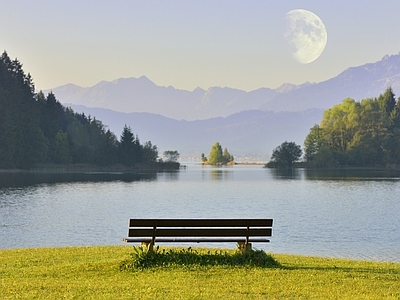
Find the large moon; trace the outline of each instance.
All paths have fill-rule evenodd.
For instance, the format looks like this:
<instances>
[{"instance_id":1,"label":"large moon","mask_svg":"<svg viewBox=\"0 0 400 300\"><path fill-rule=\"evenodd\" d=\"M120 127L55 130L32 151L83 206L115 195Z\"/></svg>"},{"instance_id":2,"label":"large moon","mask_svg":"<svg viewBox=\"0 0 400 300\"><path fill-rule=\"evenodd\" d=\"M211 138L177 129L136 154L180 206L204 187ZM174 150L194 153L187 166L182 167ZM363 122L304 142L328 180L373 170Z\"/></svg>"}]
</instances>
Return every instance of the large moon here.
<instances>
[{"instance_id":1,"label":"large moon","mask_svg":"<svg viewBox=\"0 0 400 300\"><path fill-rule=\"evenodd\" d=\"M307 64L312 62L318 58L324 51L327 41L327 32L325 26L320 18L312 12L301 9L294 9L285 14L285 25L284 38L287 44L289 50L293 57L299 62L303 64Z\"/></svg>"}]
</instances>

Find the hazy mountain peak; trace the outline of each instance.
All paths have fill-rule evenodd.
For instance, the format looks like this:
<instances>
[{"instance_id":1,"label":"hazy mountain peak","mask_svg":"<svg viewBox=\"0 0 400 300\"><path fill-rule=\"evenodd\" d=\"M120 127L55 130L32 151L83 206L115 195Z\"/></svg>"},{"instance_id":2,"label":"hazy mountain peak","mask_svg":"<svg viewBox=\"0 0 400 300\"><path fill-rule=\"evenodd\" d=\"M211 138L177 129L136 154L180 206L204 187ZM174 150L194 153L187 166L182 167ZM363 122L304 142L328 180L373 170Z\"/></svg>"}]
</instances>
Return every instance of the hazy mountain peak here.
<instances>
[{"instance_id":1,"label":"hazy mountain peak","mask_svg":"<svg viewBox=\"0 0 400 300\"><path fill-rule=\"evenodd\" d=\"M69 91L73 91L75 92L81 90L83 87L70 83L65 85L64 85L60 87L54 88L58 90L64 91L68 90ZM46 94L54 89L48 89L50 90L45 90Z\"/></svg>"},{"instance_id":2,"label":"hazy mountain peak","mask_svg":"<svg viewBox=\"0 0 400 300\"><path fill-rule=\"evenodd\" d=\"M145 76L142 76L138 78L133 77L125 78L119 78L107 83L111 83L115 85L122 84L130 84L135 83L146 84L150 84L155 85L152 81Z\"/></svg>"},{"instance_id":3,"label":"hazy mountain peak","mask_svg":"<svg viewBox=\"0 0 400 300\"><path fill-rule=\"evenodd\" d=\"M275 98L261 106L260 109L278 111L297 111L314 108L323 109L329 108L336 104L341 103L344 99L349 97L359 101L366 98L375 97L384 92L390 86L396 95L400 90L400 55L387 55L382 60L346 69L337 76L322 82L310 85L283 93L278 94Z\"/></svg>"},{"instance_id":4,"label":"hazy mountain peak","mask_svg":"<svg viewBox=\"0 0 400 300\"><path fill-rule=\"evenodd\" d=\"M195 93L199 93L200 92L204 93L207 91L199 87L196 88L192 91Z\"/></svg>"},{"instance_id":5,"label":"hazy mountain peak","mask_svg":"<svg viewBox=\"0 0 400 300\"><path fill-rule=\"evenodd\" d=\"M307 82L304 83L300 85L297 85L289 83L285 83L280 86L274 90L279 93L284 93L288 92L301 88L314 84L316 83L311 83L307 81Z\"/></svg>"}]
</instances>

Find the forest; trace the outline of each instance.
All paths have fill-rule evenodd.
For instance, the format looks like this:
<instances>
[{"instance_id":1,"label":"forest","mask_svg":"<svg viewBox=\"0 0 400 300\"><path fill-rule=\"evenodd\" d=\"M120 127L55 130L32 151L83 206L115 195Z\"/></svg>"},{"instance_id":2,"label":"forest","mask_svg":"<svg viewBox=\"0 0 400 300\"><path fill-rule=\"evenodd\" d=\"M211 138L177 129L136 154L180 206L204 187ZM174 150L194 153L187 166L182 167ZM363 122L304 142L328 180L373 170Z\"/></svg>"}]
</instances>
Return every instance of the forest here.
<instances>
[{"instance_id":1,"label":"forest","mask_svg":"<svg viewBox=\"0 0 400 300\"><path fill-rule=\"evenodd\" d=\"M134 167L140 165L161 165L166 163L157 162L158 148L149 141L141 145L138 135L133 134L131 127L125 126L119 140L101 121L81 113L75 113L71 108L65 107L58 101L53 93L45 95L41 92L35 94L35 87L31 75L23 72L22 65L17 59L11 60L5 50L0 58L0 169L28 169L41 164L86 164L98 166L106 166L119 165L125 167ZM178 166L178 162L174 162L174 167Z\"/></svg>"},{"instance_id":2,"label":"forest","mask_svg":"<svg viewBox=\"0 0 400 300\"><path fill-rule=\"evenodd\" d=\"M312 127L304 142L304 149L305 159L310 167L395 167L400 164L400 97L396 102L395 95L390 87L384 93L375 98L370 98L364 99L358 102L350 98L345 99L339 104L325 111L321 123Z\"/></svg>"}]
</instances>

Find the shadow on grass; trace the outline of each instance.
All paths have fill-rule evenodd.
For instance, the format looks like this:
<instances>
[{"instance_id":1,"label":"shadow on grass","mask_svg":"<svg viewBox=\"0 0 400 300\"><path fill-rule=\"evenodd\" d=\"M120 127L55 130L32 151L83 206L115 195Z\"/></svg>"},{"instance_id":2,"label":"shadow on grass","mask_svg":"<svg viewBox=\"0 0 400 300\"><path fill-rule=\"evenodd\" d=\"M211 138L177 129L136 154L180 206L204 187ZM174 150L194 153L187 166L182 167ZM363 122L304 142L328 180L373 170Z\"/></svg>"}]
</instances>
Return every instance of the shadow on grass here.
<instances>
[{"instance_id":1,"label":"shadow on grass","mask_svg":"<svg viewBox=\"0 0 400 300\"><path fill-rule=\"evenodd\" d=\"M400 268L392 268L389 266L382 267L382 266L361 267L359 266L336 266L333 262L331 266L319 266L315 265L305 266L281 265L281 268L287 270L303 270L326 271L336 271L350 273L366 273L385 274L389 274L391 275L396 274L400 275Z\"/></svg>"},{"instance_id":2,"label":"shadow on grass","mask_svg":"<svg viewBox=\"0 0 400 300\"><path fill-rule=\"evenodd\" d=\"M281 268L281 264L270 255L261 250L251 251L243 254L239 252L229 253L225 251L219 250L213 252L209 251L206 253L196 251L191 248L179 250L172 249L168 250L155 248L153 252L149 252L148 249L137 247L133 247L134 251L130 254L131 258L123 261L120 265L120 270L137 271L157 267L172 267L176 266L193 267L211 266L248 267L275 268Z\"/></svg>"}]
</instances>

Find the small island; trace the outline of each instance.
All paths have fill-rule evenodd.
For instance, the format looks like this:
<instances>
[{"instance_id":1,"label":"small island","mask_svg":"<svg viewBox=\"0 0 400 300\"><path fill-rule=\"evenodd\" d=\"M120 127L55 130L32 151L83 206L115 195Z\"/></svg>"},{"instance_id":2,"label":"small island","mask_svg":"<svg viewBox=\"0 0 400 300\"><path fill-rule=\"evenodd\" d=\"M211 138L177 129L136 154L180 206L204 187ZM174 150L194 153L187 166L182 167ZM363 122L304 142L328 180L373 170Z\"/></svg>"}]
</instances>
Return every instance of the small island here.
<instances>
[{"instance_id":1,"label":"small island","mask_svg":"<svg viewBox=\"0 0 400 300\"><path fill-rule=\"evenodd\" d=\"M225 147L222 151L222 147L219 142L216 142L212 147L208 157L208 159L203 152L201 155L202 165L233 165L235 164L233 155L231 155Z\"/></svg>"}]
</instances>

